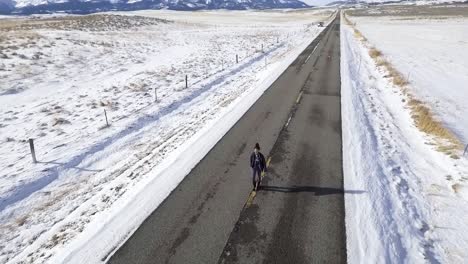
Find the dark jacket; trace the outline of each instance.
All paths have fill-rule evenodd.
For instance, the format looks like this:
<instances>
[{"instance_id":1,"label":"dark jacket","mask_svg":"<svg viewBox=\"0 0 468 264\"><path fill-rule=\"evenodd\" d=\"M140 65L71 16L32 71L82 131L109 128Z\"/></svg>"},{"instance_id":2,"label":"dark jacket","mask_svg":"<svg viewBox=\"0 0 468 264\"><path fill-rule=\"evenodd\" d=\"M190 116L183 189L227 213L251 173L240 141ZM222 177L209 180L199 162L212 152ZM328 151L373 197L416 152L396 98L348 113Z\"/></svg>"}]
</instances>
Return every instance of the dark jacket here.
<instances>
[{"instance_id":1,"label":"dark jacket","mask_svg":"<svg viewBox=\"0 0 468 264\"><path fill-rule=\"evenodd\" d=\"M259 163L258 165L261 171L262 169L262 171L266 170L266 164L265 159L262 153L258 152L259 159ZM250 164L251 168L254 168L255 164L255 152L253 152L250 157Z\"/></svg>"}]
</instances>

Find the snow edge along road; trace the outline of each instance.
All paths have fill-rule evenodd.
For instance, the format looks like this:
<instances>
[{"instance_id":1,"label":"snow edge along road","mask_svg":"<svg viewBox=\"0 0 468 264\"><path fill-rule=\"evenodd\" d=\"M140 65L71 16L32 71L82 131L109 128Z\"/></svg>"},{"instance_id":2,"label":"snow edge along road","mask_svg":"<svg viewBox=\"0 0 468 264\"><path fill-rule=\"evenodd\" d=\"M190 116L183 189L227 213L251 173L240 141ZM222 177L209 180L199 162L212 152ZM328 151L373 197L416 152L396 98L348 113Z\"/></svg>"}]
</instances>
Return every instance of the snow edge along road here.
<instances>
[{"instance_id":1,"label":"snow edge along road","mask_svg":"<svg viewBox=\"0 0 468 264\"><path fill-rule=\"evenodd\" d=\"M456 160L437 150L430 143L431 137L421 132L416 126L410 112L406 106L408 99L391 81L369 54L369 47L357 38L352 27L343 22L341 47L342 53L341 69L342 73L343 159L344 187L346 191L355 188L366 190L365 195L356 196L349 193L345 193L346 226L348 262L353 263L369 262L408 263L461 263L466 259L466 217L468 213L463 189L467 180L466 162L462 159Z\"/></svg>"},{"instance_id":2,"label":"snow edge along road","mask_svg":"<svg viewBox=\"0 0 468 264\"><path fill-rule=\"evenodd\" d=\"M151 172L152 177L148 177L139 184L127 195L121 199L121 203L116 205L103 215L100 227L89 227L63 251L52 257L51 262L57 263L93 263L106 262L115 252L137 229L141 224L178 185L185 177L205 156L271 85L293 62L320 33L320 31L295 49L290 51L286 59L273 65L266 76L253 85L251 92L244 93L220 113L218 118L210 122L183 145L176 150ZM331 16L328 25L336 16ZM172 166L175 162L179 166Z\"/></svg>"}]
</instances>

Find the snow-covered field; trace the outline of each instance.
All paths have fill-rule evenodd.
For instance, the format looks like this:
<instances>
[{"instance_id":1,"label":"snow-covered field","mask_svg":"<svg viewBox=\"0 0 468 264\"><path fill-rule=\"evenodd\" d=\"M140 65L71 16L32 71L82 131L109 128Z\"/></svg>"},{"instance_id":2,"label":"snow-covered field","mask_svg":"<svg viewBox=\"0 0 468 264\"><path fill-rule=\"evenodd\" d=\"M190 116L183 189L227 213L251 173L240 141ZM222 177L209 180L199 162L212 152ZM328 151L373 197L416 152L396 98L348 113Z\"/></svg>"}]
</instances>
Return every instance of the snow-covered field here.
<instances>
[{"instance_id":1,"label":"snow-covered field","mask_svg":"<svg viewBox=\"0 0 468 264\"><path fill-rule=\"evenodd\" d=\"M343 23L341 33L342 56L341 60L344 170L345 189L366 189L366 195L345 194L348 261L354 263L466 263L468 255L468 155L463 156L463 149L457 149L457 159L439 151L433 143L434 137L420 131L416 126L409 103L409 93L428 105L438 120L455 134L464 144L468 143L468 108L465 103L468 99L466 84L468 80L468 53L464 52L468 47L468 19L464 17L436 17L368 16L362 17L348 16L367 41L356 35L352 27ZM383 52L382 56L409 80L409 84L402 88L394 85L389 74L383 66L378 66L368 52L373 46Z\"/></svg>"},{"instance_id":2,"label":"snow-covered field","mask_svg":"<svg viewBox=\"0 0 468 264\"><path fill-rule=\"evenodd\" d=\"M331 10L306 11L244 12L203 12L209 19L202 22L199 13L180 13L165 11L142 11L120 15L67 16L36 18L2 18L0 22L0 138L0 263L52 263L71 262L94 263L105 259L158 205L276 78L322 29L315 22L330 19ZM34 139L38 164L32 164L28 142L29 137ZM186 74L188 78L188 88L184 88ZM105 109L110 126L106 126Z\"/></svg>"},{"instance_id":3,"label":"snow-covered field","mask_svg":"<svg viewBox=\"0 0 468 264\"><path fill-rule=\"evenodd\" d=\"M431 108L437 113L447 126L461 138L464 143L468 143L468 90L466 86L468 82L468 52L462 52L468 50L468 6L465 17L445 17L441 19L421 16L405 17L355 17L351 20L356 23L358 28L370 42L385 54L394 65L398 69L408 77L416 95L422 100L430 104Z\"/></svg>"}]
</instances>

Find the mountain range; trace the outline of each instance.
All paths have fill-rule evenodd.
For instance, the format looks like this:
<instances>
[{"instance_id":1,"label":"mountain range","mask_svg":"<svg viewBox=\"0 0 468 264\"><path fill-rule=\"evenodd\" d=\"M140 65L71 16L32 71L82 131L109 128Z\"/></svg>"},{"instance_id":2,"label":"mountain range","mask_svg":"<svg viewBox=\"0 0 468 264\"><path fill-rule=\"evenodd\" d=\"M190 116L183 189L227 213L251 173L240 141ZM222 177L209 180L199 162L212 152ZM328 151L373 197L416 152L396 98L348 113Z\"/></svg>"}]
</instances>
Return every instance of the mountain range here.
<instances>
[{"instance_id":1,"label":"mountain range","mask_svg":"<svg viewBox=\"0 0 468 264\"><path fill-rule=\"evenodd\" d=\"M220 9L235 10L258 9L304 8L310 7L314 5L327 4L331 6L351 5L361 3L370 3L374 4L391 3L405 3L420 2L434 3L468 1L466 0L334 0L234 0L0 0L0 14L18 14L22 15L33 14L44 14L62 12L76 14L87 14L96 12L111 11L126 11L148 9L194 10L207 10Z\"/></svg>"},{"instance_id":2,"label":"mountain range","mask_svg":"<svg viewBox=\"0 0 468 264\"><path fill-rule=\"evenodd\" d=\"M116 10L123 11L148 9L194 10L208 9L224 9L235 10L258 9L289 8L305 8L310 6L299 0L0 0L0 14L42 14L47 13L62 12L78 14L85 14L97 12Z\"/></svg>"}]
</instances>

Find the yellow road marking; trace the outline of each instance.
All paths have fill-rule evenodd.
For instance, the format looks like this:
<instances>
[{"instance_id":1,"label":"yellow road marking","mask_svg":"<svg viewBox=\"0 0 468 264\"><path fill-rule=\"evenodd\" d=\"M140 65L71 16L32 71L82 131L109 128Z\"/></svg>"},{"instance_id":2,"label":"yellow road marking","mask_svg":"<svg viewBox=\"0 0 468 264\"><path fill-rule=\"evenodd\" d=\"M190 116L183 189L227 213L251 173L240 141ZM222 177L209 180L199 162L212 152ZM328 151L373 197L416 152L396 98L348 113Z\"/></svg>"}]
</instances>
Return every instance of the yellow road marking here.
<instances>
[{"instance_id":1,"label":"yellow road marking","mask_svg":"<svg viewBox=\"0 0 468 264\"><path fill-rule=\"evenodd\" d=\"M285 125L285 127L288 127L290 122L292 118L292 116L290 116L287 121Z\"/></svg>"},{"instance_id":2,"label":"yellow road marking","mask_svg":"<svg viewBox=\"0 0 468 264\"><path fill-rule=\"evenodd\" d=\"M252 191L250 194L248 199L246 203L246 207L250 207L251 206L256 195L256 191Z\"/></svg>"},{"instance_id":3,"label":"yellow road marking","mask_svg":"<svg viewBox=\"0 0 468 264\"><path fill-rule=\"evenodd\" d=\"M299 103L300 100L302 96L303 92L301 91L296 101L296 104Z\"/></svg>"},{"instance_id":4,"label":"yellow road marking","mask_svg":"<svg viewBox=\"0 0 468 264\"><path fill-rule=\"evenodd\" d=\"M271 160L271 157L268 157L266 164L267 169L268 168L270 164ZM262 171L261 175L261 179L262 177L263 179L266 174L265 171Z\"/></svg>"}]
</instances>

